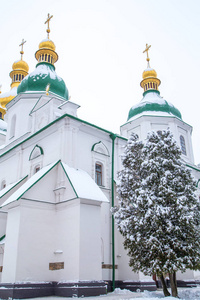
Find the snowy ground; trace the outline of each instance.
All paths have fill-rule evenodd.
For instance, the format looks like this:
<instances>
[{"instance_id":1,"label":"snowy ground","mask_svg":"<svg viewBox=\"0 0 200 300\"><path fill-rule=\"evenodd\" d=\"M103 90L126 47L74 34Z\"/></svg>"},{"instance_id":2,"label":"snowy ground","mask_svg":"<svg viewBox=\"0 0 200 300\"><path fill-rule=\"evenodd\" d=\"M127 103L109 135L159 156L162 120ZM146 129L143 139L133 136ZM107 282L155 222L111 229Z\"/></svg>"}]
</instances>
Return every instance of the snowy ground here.
<instances>
[{"instance_id":1,"label":"snowy ground","mask_svg":"<svg viewBox=\"0 0 200 300\"><path fill-rule=\"evenodd\" d=\"M125 299L134 300L140 300L144 299L155 300L159 299L160 300L174 300L177 298L171 297L163 297L163 294L161 290L159 290L155 292L143 291L145 292L131 292L127 290L123 290L117 289L115 291L106 295L99 296L95 297L84 297L80 299L95 300L99 299L102 300L127 300ZM196 288L179 288L178 290L180 299L183 300L200 300L200 286ZM57 297L44 297L42 298L36 298L36 300L66 300L71 298Z\"/></svg>"}]
</instances>

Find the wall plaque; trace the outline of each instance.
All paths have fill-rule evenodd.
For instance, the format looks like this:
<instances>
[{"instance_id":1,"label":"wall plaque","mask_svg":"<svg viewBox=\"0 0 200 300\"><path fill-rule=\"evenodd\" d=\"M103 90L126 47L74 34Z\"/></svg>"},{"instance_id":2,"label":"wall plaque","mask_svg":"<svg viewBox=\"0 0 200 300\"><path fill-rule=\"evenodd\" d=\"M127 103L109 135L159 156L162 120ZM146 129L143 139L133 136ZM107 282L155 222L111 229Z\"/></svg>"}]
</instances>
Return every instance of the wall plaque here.
<instances>
[{"instance_id":1,"label":"wall plaque","mask_svg":"<svg viewBox=\"0 0 200 300\"><path fill-rule=\"evenodd\" d=\"M53 263L49 263L49 270L57 270L64 269L64 262L57 262Z\"/></svg>"},{"instance_id":2,"label":"wall plaque","mask_svg":"<svg viewBox=\"0 0 200 300\"><path fill-rule=\"evenodd\" d=\"M112 264L102 264L102 269L112 269ZM118 265L115 265L115 269L118 269Z\"/></svg>"}]
</instances>

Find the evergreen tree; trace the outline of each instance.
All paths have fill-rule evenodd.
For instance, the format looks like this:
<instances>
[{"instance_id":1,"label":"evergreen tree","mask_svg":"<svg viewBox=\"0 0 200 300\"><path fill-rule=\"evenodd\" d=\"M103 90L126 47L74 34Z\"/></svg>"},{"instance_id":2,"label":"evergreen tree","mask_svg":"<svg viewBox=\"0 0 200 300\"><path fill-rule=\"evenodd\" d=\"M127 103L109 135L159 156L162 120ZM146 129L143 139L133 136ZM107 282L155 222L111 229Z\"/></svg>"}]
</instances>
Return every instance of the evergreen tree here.
<instances>
[{"instance_id":1,"label":"evergreen tree","mask_svg":"<svg viewBox=\"0 0 200 300\"><path fill-rule=\"evenodd\" d=\"M187 269L198 269L200 265L200 232L199 228L200 216L200 207L195 193L196 189L196 184L190 172L181 160L181 151L174 140L170 131L159 131L158 133L153 132L148 135L144 146L134 134L128 142L123 160L123 169L119 174L119 183L118 188L119 202L119 206L115 208L114 216L116 221L117 226L124 238L124 245L127 250L130 257L130 265L134 271L141 271L147 275L156 274L162 278L163 273L169 273L172 290L172 295L177 297L176 278L175 273L178 269L183 272Z\"/></svg>"}]
</instances>

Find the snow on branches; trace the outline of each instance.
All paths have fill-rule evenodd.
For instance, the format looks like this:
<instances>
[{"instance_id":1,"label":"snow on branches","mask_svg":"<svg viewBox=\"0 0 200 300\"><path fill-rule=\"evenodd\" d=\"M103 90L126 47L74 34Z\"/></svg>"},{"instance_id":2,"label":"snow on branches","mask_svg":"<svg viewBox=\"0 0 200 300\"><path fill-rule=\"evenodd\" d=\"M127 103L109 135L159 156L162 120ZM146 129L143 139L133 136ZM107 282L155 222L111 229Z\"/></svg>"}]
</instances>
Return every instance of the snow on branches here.
<instances>
[{"instance_id":1,"label":"snow on branches","mask_svg":"<svg viewBox=\"0 0 200 300\"><path fill-rule=\"evenodd\" d=\"M147 275L167 273L171 273L178 270L183 271L187 269L200 269L200 231L199 227L200 219L200 207L195 193L196 189L196 183L190 172L181 160L181 151L169 130L149 133L145 143L139 140L137 134L132 134L127 144L123 158L123 168L118 176L119 182L117 189L119 200L119 206L115 207L114 212L115 221L119 230L124 238L124 246L128 251L130 258L130 265L134 271L141 271Z\"/></svg>"}]
</instances>

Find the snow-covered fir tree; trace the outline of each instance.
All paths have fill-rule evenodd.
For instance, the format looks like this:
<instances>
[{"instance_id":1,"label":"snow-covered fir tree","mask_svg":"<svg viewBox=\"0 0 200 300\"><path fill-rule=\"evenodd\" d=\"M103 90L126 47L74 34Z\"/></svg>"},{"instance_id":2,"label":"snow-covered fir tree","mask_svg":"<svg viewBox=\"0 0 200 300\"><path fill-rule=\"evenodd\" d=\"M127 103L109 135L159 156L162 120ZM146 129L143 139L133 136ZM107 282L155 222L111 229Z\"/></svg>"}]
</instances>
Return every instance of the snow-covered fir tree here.
<instances>
[{"instance_id":1,"label":"snow-covered fir tree","mask_svg":"<svg viewBox=\"0 0 200 300\"><path fill-rule=\"evenodd\" d=\"M174 274L178 270L184 272L187 268L192 269L199 269L200 263L200 232L199 228L200 218L200 207L195 193L196 189L196 183L191 174L181 159L181 152L170 132L171 131L161 131L157 132L151 132L147 137L145 145L137 139L136 135L132 135L127 145L123 159L123 169L119 174L118 194L119 196L119 206L115 208L114 216L118 228L124 238L124 245L127 250L130 257L130 265L134 271L141 271L145 274L151 275L156 274L160 276L164 273ZM176 292L171 291L174 296L176 296Z\"/></svg>"}]
</instances>

